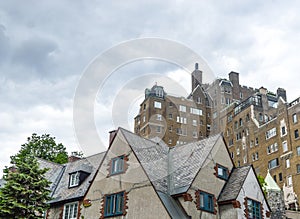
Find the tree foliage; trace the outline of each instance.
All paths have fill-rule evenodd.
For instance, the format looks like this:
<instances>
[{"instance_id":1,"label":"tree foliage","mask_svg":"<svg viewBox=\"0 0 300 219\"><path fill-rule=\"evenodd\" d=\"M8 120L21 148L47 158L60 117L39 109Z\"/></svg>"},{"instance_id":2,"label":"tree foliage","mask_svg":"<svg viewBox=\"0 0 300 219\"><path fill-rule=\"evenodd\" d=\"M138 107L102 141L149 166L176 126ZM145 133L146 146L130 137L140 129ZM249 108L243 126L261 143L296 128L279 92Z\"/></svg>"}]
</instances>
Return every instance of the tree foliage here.
<instances>
[{"instance_id":1,"label":"tree foliage","mask_svg":"<svg viewBox=\"0 0 300 219\"><path fill-rule=\"evenodd\" d=\"M69 162L68 161L68 155L66 151L66 149L63 144L59 143L58 145L55 141L55 137L52 137L48 134L44 134L41 136L36 135L38 134L33 133L32 136L27 138L27 143L21 145L21 149L17 155L11 157L12 161L13 160L17 157L21 157L20 158L28 156L28 155L40 158L57 163L61 164Z\"/></svg>"},{"instance_id":2,"label":"tree foliage","mask_svg":"<svg viewBox=\"0 0 300 219\"><path fill-rule=\"evenodd\" d=\"M35 157L29 155L25 156L15 156L11 162L13 166L11 167L6 167L4 170L4 179L6 183L3 188L0 189L0 218L42 218L42 214L48 207L47 203L50 199L50 191L48 190L50 183L44 176L47 170L48 169L40 169L38 162Z\"/></svg>"},{"instance_id":3,"label":"tree foliage","mask_svg":"<svg viewBox=\"0 0 300 219\"><path fill-rule=\"evenodd\" d=\"M259 175L257 177L261 187L265 195L267 194L266 188L267 184L265 181L263 176Z\"/></svg>"}]
</instances>

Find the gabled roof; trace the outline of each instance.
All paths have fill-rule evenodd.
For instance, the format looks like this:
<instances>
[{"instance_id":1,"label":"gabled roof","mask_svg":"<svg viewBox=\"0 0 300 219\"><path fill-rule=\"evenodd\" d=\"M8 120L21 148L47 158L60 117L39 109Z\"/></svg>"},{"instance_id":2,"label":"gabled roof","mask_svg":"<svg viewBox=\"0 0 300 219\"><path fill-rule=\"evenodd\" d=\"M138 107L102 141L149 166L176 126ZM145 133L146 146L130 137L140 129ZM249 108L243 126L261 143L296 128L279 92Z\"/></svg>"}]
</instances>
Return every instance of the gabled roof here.
<instances>
[{"instance_id":1,"label":"gabled roof","mask_svg":"<svg viewBox=\"0 0 300 219\"><path fill-rule=\"evenodd\" d=\"M218 140L222 135L218 134L202 140L184 145L177 146L172 149L170 155L170 172L172 184L170 189L172 194L178 194L186 192L189 188L193 182L196 176L200 170L208 156Z\"/></svg>"},{"instance_id":2,"label":"gabled roof","mask_svg":"<svg viewBox=\"0 0 300 219\"><path fill-rule=\"evenodd\" d=\"M267 191L271 190L276 191L281 191L280 187L277 184L274 180L272 176L270 174L268 169L268 172L265 178L265 182L267 185L265 187Z\"/></svg>"},{"instance_id":3,"label":"gabled roof","mask_svg":"<svg viewBox=\"0 0 300 219\"><path fill-rule=\"evenodd\" d=\"M120 129L127 141L134 151L138 159L152 183L157 191L168 192L168 179L170 182L170 189L171 195L182 193L188 190L194 180L218 139L222 137L220 134L212 136L203 140L183 145L177 145L171 149L162 141L156 138L155 141L143 138L133 133L121 128Z\"/></svg>"},{"instance_id":4,"label":"gabled roof","mask_svg":"<svg viewBox=\"0 0 300 219\"><path fill-rule=\"evenodd\" d=\"M84 196L88 188L89 188L90 182L93 178L104 156L105 152L103 152L88 157L80 159L76 161L65 164L64 165L56 166L51 162L43 160L40 161L40 168L48 168L50 169L46 176L48 180L52 182L51 188L52 194L52 200L48 203L53 204L60 202L65 202L69 200L75 200L80 198ZM69 181L70 173L78 172L81 171L89 174L85 180L77 187L69 188ZM50 174L55 173L52 175Z\"/></svg>"},{"instance_id":5,"label":"gabled roof","mask_svg":"<svg viewBox=\"0 0 300 219\"><path fill-rule=\"evenodd\" d=\"M218 202L223 202L235 200L238 196L246 178L251 168L251 166L244 166L242 167L234 168L231 173L229 178L222 191L218 199Z\"/></svg>"},{"instance_id":6,"label":"gabled roof","mask_svg":"<svg viewBox=\"0 0 300 219\"><path fill-rule=\"evenodd\" d=\"M118 128L122 133L130 146L135 153L138 159L145 171L156 190L159 191L167 192L167 187L168 165L167 160L168 152L169 148L163 141L158 138L151 140L143 138L133 133L122 128Z\"/></svg>"}]
</instances>

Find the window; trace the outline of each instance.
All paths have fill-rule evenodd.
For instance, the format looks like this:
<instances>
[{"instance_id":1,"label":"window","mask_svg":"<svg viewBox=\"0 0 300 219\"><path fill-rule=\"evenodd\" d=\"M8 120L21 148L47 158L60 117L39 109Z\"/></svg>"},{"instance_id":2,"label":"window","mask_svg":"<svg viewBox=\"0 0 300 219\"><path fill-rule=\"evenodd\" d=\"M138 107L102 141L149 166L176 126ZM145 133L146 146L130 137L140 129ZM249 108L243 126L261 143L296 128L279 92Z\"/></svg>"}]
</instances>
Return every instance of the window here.
<instances>
[{"instance_id":1,"label":"window","mask_svg":"<svg viewBox=\"0 0 300 219\"><path fill-rule=\"evenodd\" d=\"M298 146L297 149L297 155L300 156L300 146Z\"/></svg>"},{"instance_id":2,"label":"window","mask_svg":"<svg viewBox=\"0 0 300 219\"><path fill-rule=\"evenodd\" d=\"M255 142L256 147L257 146L259 142L258 139L258 137L256 137Z\"/></svg>"},{"instance_id":3,"label":"window","mask_svg":"<svg viewBox=\"0 0 300 219\"><path fill-rule=\"evenodd\" d=\"M104 217L115 216L121 215L123 214L124 202L124 192L122 192L118 193L109 195L105 195L105 200L104 213Z\"/></svg>"},{"instance_id":4,"label":"window","mask_svg":"<svg viewBox=\"0 0 300 219\"><path fill-rule=\"evenodd\" d=\"M197 97L197 103L202 103L202 101L201 97Z\"/></svg>"},{"instance_id":5,"label":"window","mask_svg":"<svg viewBox=\"0 0 300 219\"><path fill-rule=\"evenodd\" d=\"M248 198L247 199L247 207L246 211L247 211L246 213L248 217L246 218L260 219L262 218L261 207L261 203Z\"/></svg>"},{"instance_id":6,"label":"window","mask_svg":"<svg viewBox=\"0 0 300 219\"><path fill-rule=\"evenodd\" d=\"M298 164L296 165L297 173L300 173L300 164Z\"/></svg>"},{"instance_id":7,"label":"window","mask_svg":"<svg viewBox=\"0 0 300 219\"><path fill-rule=\"evenodd\" d=\"M154 101L154 107L160 109L161 109L161 102Z\"/></svg>"},{"instance_id":8,"label":"window","mask_svg":"<svg viewBox=\"0 0 300 219\"><path fill-rule=\"evenodd\" d=\"M286 168L289 168L290 166L290 160L288 159L286 159Z\"/></svg>"},{"instance_id":9,"label":"window","mask_svg":"<svg viewBox=\"0 0 300 219\"><path fill-rule=\"evenodd\" d=\"M232 151L230 154L232 159L234 159L234 153Z\"/></svg>"},{"instance_id":10,"label":"window","mask_svg":"<svg viewBox=\"0 0 300 219\"><path fill-rule=\"evenodd\" d=\"M197 126L197 120L194 120L193 118L192 122L193 126Z\"/></svg>"},{"instance_id":11,"label":"window","mask_svg":"<svg viewBox=\"0 0 300 219\"><path fill-rule=\"evenodd\" d=\"M286 127L284 126L282 127L281 128L281 136L284 136L286 133Z\"/></svg>"},{"instance_id":12,"label":"window","mask_svg":"<svg viewBox=\"0 0 300 219\"><path fill-rule=\"evenodd\" d=\"M299 132L297 128L294 132L295 139L297 139L299 136Z\"/></svg>"},{"instance_id":13,"label":"window","mask_svg":"<svg viewBox=\"0 0 300 219\"><path fill-rule=\"evenodd\" d=\"M228 177L229 173L228 168L225 167L218 164L217 165L217 177L222 178L220 179L228 180Z\"/></svg>"},{"instance_id":14,"label":"window","mask_svg":"<svg viewBox=\"0 0 300 219\"><path fill-rule=\"evenodd\" d=\"M74 187L79 185L79 172L75 172L75 173L70 174L69 181L69 187Z\"/></svg>"},{"instance_id":15,"label":"window","mask_svg":"<svg viewBox=\"0 0 300 219\"><path fill-rule=\"evenodd\" d=\"M242 126L243 125L243 121L241 117L239 120L239 126Z\"/></svg>"},{"instance_id":16,"label":"window","mask_svg":"<svg viewBox=\"0 0 300 219\"><path fill-rule=\"evenodd\" d=\"M186 106L180 105L179 106L179 111L184 112L186 112Z\"/></svg>"},{"instance_id":17,"label":"window","mask_svg":"<svg viewBox=\"0 0 300 219\"><path fill-rule=\"evenodd\" d=\"M292 176L288 176L287 179L287 185L290 186L292 185Z\"/></svg>"},{"instance_id":18,"label":"window","mask_svg":"<svg viewBox=\"0 0 300 219\"><path fill-rule=\"evenodd\" d=\"M277 181L276 174L275 176L274 174L273 178L276 183Z\"/></svg>"},{"instance_id":19,"label":"window","mask_svg":"<svg viewBox=\"0 0 300 219\"><path fill-rule=\"evenodd\" d=\"M187 124L187 119L184 117L177 116L177 122L180 123Z\"/></svg>"},{"instance_id":20,"label":"window","mask_svg":"<svg viewBox=\"0 0 300 219\"><path fill-rule=\"evenodd\" d=\"M167 143L172 144L172 139L169 139L169 142Z\"/></svg>"},{"instance_id":21,"label":"window","mask_svg":"<svg viewBox=\"0 0 300 219\"><path fill-rule=\"evenodd\" d=\"M297 123L297 114L296 113L292 115L292 117L293 123Z\"/></svg>"},{"instance_id":22,"label":"window","mask_svg":"<svg viewBox=\"0 0 300 219\"><path fill-rule=\"evenodd\" d=\"M266 139L268 139L272 137L276 136L276 127L275 127L271 129L266 132Z\"/></svg>"},{"instance_id":23,"label":"window","mask_svg":"<svg viewBox=\"0 0 300 219\"><path fill-rule=\"evenodd\" d=\"M193 131L193 138L197 138L198 136L197 135L197 131Z\"/></svg>"},{"instance_id":24,"label":"window","mask_svg":"<svg viewBox=\"0 0 300 219\"><path fill-rule=\"evenodd\" d=\"M158 126L157 125L156 130L157 133L161 133L161 128L162 127Z\"/></svg>"},{"instance_id":25,"label":"window","mask_svg":"<svg viewBox=\"0 0 300 219\"><path fill-rule=\"evenodd\" d=\"M258 160L259 156L257 151L256 153L252 154L252 161L254 161Z\"/></svg>"},{"instance_id":26,"label":"window","mask_svg":"<svg viewBox=\"0 0 300 219\"><path fill-rule=\"evenodd\" d=\"M110 176L111 175L122 173L124 172L124 156L118 156L120 157L113 158L111 162Z\"/></svg>"},{"instance_id":27,"label":"window","mask_svg":"<svg viewBox=\"0 0 300 219\"><path fill-rule=\"evenodd\" d=\"M78 210L78 203L76 202L72 203L66 204L64 206L64 213L63 218L66 219L75 219L77 218Z\"/></svg>"},{"instance_id":28,"label":"window","mask_svg":"<svg viewBox=\"0 0 300 219\"><path fill-rule=\"evenodd\" d=\"M169 126L169 131L172 132L173 126Z\"/></svg>"},{"instance_id":29,"label":"window","mask_svg":"<svg viewBox=\"0 0 300 219\"><path fill-rule=\"evenodd\" d=\"M239 122L235 121L234 126L235 129L239 128L238 127L238 123Z\"/></svg>"},{"instance_id":30,"label":"window","mask_svg":"<svg viewBox=\"0 0 300 219\"><path fill-rule=\"evenodd\" d=\"M162 115L161 114L157 114L157 120L162 121Z\"/></svg>"},{"instance_id":31,"label":"window","mask_svg":"<svg viewBox=\"0 0 300 219\"><path fill-rule=\"evenodd\" d=\"M169 119L172 119L172 114L169 114Z\"/></svg>"},{"instance_id":32,"label":"window","mask_svg":"<svg viewBox=\"0 0 300 219\"><path fill-rule=\"evenodd\" d=\"M276 167L280 165L279 164L278 158L276 158L274 159L269 161L268 164L268 168L271 169Z\"/></svg>"},{"instance_id":33,"label":"window","mask_svg":"<svg viewBox=\"0 0 300 219\"><path fill-rule=\"evenodd\" d=\"M248 163L247 162L247 156L245 155L243 159L244 164Z\"/></svg>"},{"instance_id":34,"label":"window","mask_svg":"<svg viewBox=\"0 0 300 219\"><path fill-rule=\"evenodd\" d=\"M249 122L250 120L250 115L248 113L246 116L246 122Z\"/></svg>"},{"instance_id":35,"label":"window","mask_svg":"<svg viewBox=\"0 0 300 219\"><path fill-rule=\"evenodd\" d=\"M263 120L263 116L260 112L259 114L259 121L262 122Z\"/></svg>"},{"instance_id":36,"label":"window","mask_svg":"<svg viewBox=\"0 0 300 219\"><path fill-rule=\"evenodd\" d=\"M282 142L283 152L289 151L288 150L288 148L287 141L283 141L285 142Z\"/></svg>"},{"instance_id":37,"label":"window","mask_svg":"<svg viewBox=\"0 0 300 219\"><path fill-rule=\"evenodd\" d=\"M236 134L236 139L237 141L241 139L242 137L242 136L241 132L240 132Z\"/></svg>"},{"instance_id":38,"label":"window","mask_svg":"<svg viewBox=\"0 0 300 219\"><path fill-rule=\"evenodd\" d=\"M143 117L143 122L145 122L146 121L146 117L144 115Z\"/></svg>"},{"instance_id":39,"label":"window","mask_svg":"<svg viewBox=\"0 0 300 219\"><path fill-rule=\"evenodd\" d=\"M279 181L281 182L283 178L282 175L282 173L279 173Z\"/></svg>"},{"instance_id":40,"label":"window","mask_svg":"<svg viewBox=\"0 0 300 219\"><path fill-rule=\"evenodd\" d=\"M202 110L194 108L190 108L190 113L197 115L202 115Z\"/></svg>"},{"instance_id":41,"label":"window","mask_svg":"<svg viewBox=\"0 0 300 219\"><path fill-rule=\"evenodd\" d=\"M276 143L273 144L267 147L267 154L270 154L275 152L278 151L278 144Z\"/></svg>"},{"instance_id":42,"label":"window","mask_svg":"<svg viewBox=\"0 0 300 219\"><path fill-rule=\"evenodd\" d=\"M236 150L236 154L239 155L240 153L240 149L238 147Z\"/></svg>"},{"instance_id":43,"label":"window","mask_svg":"<svg viewBox=\"0 0 300 219\"><path fill-rule=\"evenodd\" d=\"M229 146L232 146L233 144L233 139L229 139Z\"/></svg>"},{"instance_id":44,"label":"window","mask_svg":"<svg viewBox=\"0 0 300 219\"><path fill-rule=\"evenodd\" d=\"M211 194L201 191L199 191L199 200L196 201L199 203L197 203L199 207L197 208L200 210L201 210L213 213L215 212L214 205L215 207L215 198L213 194Z\"/></svg>"}]
</instances>

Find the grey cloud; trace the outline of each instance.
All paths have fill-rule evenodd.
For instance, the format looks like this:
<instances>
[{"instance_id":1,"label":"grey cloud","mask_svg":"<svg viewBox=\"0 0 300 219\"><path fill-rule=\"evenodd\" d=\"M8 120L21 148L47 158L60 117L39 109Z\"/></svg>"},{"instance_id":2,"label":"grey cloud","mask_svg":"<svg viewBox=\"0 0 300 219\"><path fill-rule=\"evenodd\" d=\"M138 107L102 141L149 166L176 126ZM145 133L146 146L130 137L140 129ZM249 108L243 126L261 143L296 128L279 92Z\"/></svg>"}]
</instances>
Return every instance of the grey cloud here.
<instances>
[{"instance_id":1,"label":"grey cloud","mask_svg":"<svg viewBox=\"0 0 300 219\"><path fill-rule=\"evenodd\" d=\"M50 74L49 70L51 70L54 63L53 60L53 56L55 55L55 51L58 49L58 45L53 41L46 39L38 37L33 37L29 39L22 42L18 45L14 51L12 59L13 64L21 64L23 65L30 70L34 69L37 72L44 74Z\"/></svg>"}]
</instances>

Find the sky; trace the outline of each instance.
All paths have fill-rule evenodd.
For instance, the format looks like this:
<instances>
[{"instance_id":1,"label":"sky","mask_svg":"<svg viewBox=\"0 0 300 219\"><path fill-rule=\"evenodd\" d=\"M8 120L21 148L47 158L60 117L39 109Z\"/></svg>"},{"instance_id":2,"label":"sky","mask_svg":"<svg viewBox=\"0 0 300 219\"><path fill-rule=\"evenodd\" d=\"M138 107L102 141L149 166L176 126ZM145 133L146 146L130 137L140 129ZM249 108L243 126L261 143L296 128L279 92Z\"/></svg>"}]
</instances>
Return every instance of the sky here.
<instances>
[{"instance_id":1,"label":"sky","mask_svg":"<svg viewBox=\"0 0 300 219\"><path fill-rule=\"evenodd\" d=\"M133 131L133 119L144 96L144 89L155 84L162 85L169 94L184 96L190 91L190 73L175 65L162 60L153 60L149 59L133 61L117 69L107 78L99 89L94 104L95 125L100 138L99 147L88 150L86 145L82 145L78 142L74 128L73 107L75 93L81 78L92 62L103 53L121 43L130 40L151 37L172 40L184 45L199 54L211 69L215 77L227 78L230 71L240 72L240 84L258 88L262 86L275 93L278 87L286 88L288 101L292 101L300 96L300 90L298 86L300 63L298 59L300 48L300 16L298 12L300 1L259 0L199 1L140 1L136 0L130 1L68 1L64 0L42 1L35 0L21 1L0 1L0 168L9 165L10 156L16 154L21 146L32 133L42 134L47 133L55 137L57 142L65 145L68 151L83 151L86 155L103 151L108 144L108 132L121 126Z\"/></svg>"}]
</instances>

